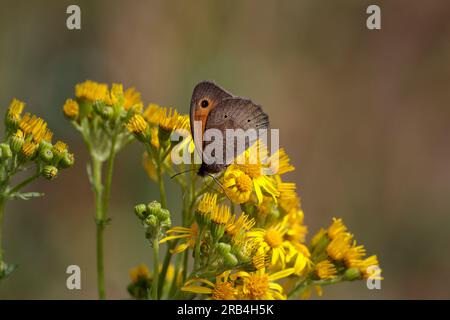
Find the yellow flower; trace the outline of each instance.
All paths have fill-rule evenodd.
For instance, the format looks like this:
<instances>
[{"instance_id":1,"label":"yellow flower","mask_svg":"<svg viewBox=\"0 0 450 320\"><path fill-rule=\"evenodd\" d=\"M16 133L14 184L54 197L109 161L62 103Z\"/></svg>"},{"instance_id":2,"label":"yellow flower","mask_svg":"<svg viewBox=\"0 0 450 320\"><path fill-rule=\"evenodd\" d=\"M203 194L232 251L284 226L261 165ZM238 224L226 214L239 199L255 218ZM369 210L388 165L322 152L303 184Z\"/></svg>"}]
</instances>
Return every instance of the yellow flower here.
<instances>
[{"instance_id":1,"label":"yellow flower","mask_svg":"<svg viewBox=\"0 0 450 320\"><path fill-rule=\"evenodd\" d=\"M227 221L225 228L226 233L232 237L233 237L237 236L240 232L249 230L255 225L255 221L253 218L249 218L249 216L245 214L242 213L238 216L234 215L230 217L229 221Z\"/></svg>"},{"instance_id":2,"label":"yellow flower","mask_svg":"<svg viewBox=\"0 0 450 320\"><path fill-rule=\"evenodd\" d=\"M8 109L7 116L12 120L16 122L20 120L20 116L25 106L25 103L15 98L11 101L11 102Z\"/></svg>"},{"instance_id":3,"label":"yellow flower","mask_svg":"<svg viewBox=\"0 0 450 320\"><path fill-rule=\"evenodd\" d=\"M212 212L216 210L217 206L217 194L205 193L202 198L199 202L197 206L196 213L196 215L198 219L201 224L205 224L210 221Z\"/></svg>"},{"instance_id":4,"label":"yellow flower","mask_svg":"<svg viewBox=\"0 0 450 320\"><path fill-rule=\"evenodd\" d=\"M128 109L132 108L137 112L141 112L143 108L143 104L141 100L141 94L134 88L128 88L124 93L125 102L124 103L124 109L126 110L130 110Z\"/></svg>"},{"instance_id":5,"label":"yellow flower","mask_svg":"<svg viewBox=\"0 0 450 320\"><path fill-rule=\"evenodd\" d=\"M288 228L285 238L292 242L304 242L308 229L303 223L304 214L302 210L296 211L290 211L285 217L287 222Z\"/></svg>"},{"instance_id":6,"label":"yellow flower","mask_svg":"<svg viewBox=\"0 0 450 320\"><path fill-rule=\"evenodd\" d=\"M61 141L57 141L54 145L55 146L53 146L56 152L60 154L61 154L67 151L68 149L67 144Z\"/></svg>"},{"instance_id":7,"label":"yellow flower","mask_svg":"<svg viewBox=\"0 0 450 320\"><path fill-rule=\"evenodd\" d=\"M160 243L164 243L170 240L179 239L186 239L186 242L179 245L174 249L170 251L175 254L180 253L190 248L194 248L195 243L197 239L198 233L198 227L196 223L193 223L190 228L180 227L176 227L169 229L166 233L168 236L161 240Z\"/></svg>"},{"instance_id":8,"label":"yellow flower","mask_svg":"<svg viewBox=\"0 0 450 320\"><path fill-rule=\"evenodd\" d=\"M196 293L201 294L209 294L213 300L233 300L237 298L237 291L235 287L233 282L229 280L230 271L226 271L220 275L216 277L215 283L213 283L207 279L197 278L192 279L187 281L181 289L183 291ZM206 286L194 285L192 284L197 282L200 283L207 285Z\"/></svg>"},{"instance_id":9,"label":"yellow flower","mask_svg":"<svg viewBox=\"0 0 450 320\"><path fill-rule=\"evenodd\" d=\"M70 99L67 99L64 105L63 110L66 117L70 119L75 119L78 117L79 113L79 107L78 103L74 100Z\"/></svg>"},{"instance_id":10,"label":"yellow flower","mask_svg":"<svg viewBox=\"0 0 450 320\"><path fill-rule=\"evenodd\" d=\"M123 85L121 84L114 83L109 93L105 97L105 103L109 105L114 105L118 103L123 96L124 95L123 90Z\"/></svg>"},{"instance_id":11,"label":"yellow flower","mask_svg":"<svg viewBox=\"0 0 450 320\"><path fill-rule=\"evenodd\" d=\"M350 242L352 237L350 234L346 233L341 233L336 236L328 245L326 250L328 254L332 259L336 261L338 260L342 260L347 252L350 248Z\"/></svg>"},{"instance_id":12,"label":"yellow flower","mask_svg":"<svg viewBox=\"0 0 450 320\"><path fill-rule=\"evenodd\" d=\"M52 135L51 131L47 127L47 123L43 119L31 114L26 113L19 123L19 128L23 131L25 135L29 135L32 136L33 141L37 143L41 142L43 140L50 142Z\"/></svg>"},{"instance_id":13,"label":"yellow flower","mask_svg":"<svg viewBox=\"0 0 450 320\"><path fill-rule=\"evenodd\" d=\"M228 206L224 205L219 205L212 210L210 218L212 223L225 226L230 219L231 217L230 209Z\"/></svg>"},{"instance_id":14,"label":"yellow flower","mask_svg":"<svg viewBox=\"0 0 450 320\"><path fill-rule=\"evenodd\" d=\"M134 114L128 121L125 125L126 127L129 131L137 136L139 136L143 137L146 133L148 126L148 125L144 118L139 114Z\"/></svg>"},{"instance_id":15,"label":"yellow flower","mask_svg":"<svg viewBox=\"0 0 450 320\"><path fill-rule=\"evenodd\" d=\"M294 273L294 268L289 268L281 271L270 274L266 273L264 269L260 269L254 272L249 273L244 271L238 272L232 276L232 279L236 278L241 278L243 283L240 289L240 299L263 300L285 300L286 296L284 295L282 286L275 282L275 281L289 276Z\"/></svg>"},{"instance_id":16,"label":"yellow flower","mask_svg":"<svg viewBox=\"0 0 450 320\"><path fill-rule=\"evenodd\" d=\"M37 150L38 146L38 144L32 141L27 141L23 144L21 152L23 156L27 159L31 159L35 154Z\"/></svg>"},{"instance_id":17,"label":"yellow flower","mask_svg":"<svg viewBox=\"0 0 450 320\"><path fill-rule=\"evenodd\" d=\"M342 220L343 219L338 218L340 219L333 218L333 222L331 226L328 229L328 234L329 238L333 240L335 238L339 235L346 232L347 231L347 227L344 224Z\"/></svg>"},{"instance_id":18,"label":"yellow flower","mask_svg":"<svg viewBox=\"0 0 450 320\"><path fill-rule=\"evenodd\" d=\"M253 182L251 178L246 174L242 171L238 169L231 169L225 171L224 178L223 186L225 189L227 194L234 203L240 204L244 203L248 201L252 193L253 189Z\"/></svg>"},{"instance_id":19,"label":"yellow flower","mask_svg":"<svg viewBox=\"0 0 450 320\"><path fill-rule=\"evenodd\" d=\"M146 279L150 277L150 272L148 268L145 264L141 264L135 267L130 270L130 277L132 281L132 283L136 283L141 279Z\"/></svg>"},{"instance_id":20,"label":"yellow flower","mask_svg":"<svg viewBox=\"0 0 450 320\"><path fill-rule=\"evenodd\" d=\"M358 268L363 276L364 278L368 278L382 280L384 279L381 276L381 271L382 271L379 267L379 263L376 255L373 255L361 261L358 264Z\"/></svg>"},{"instance_id":21,"label":"yellow flower","mask_svg":"<svg viewBox=\"0 0 450 320\"><path fill-rule=\"evenodd\" d=\"M107 84L102 83L98 83L90 80L88 80L75 86L75 94L77 98L87 100L91 102L99 100L103 100L108 99L108 88Z\"/></svg>"},{"instance_id":22,"label":"yellow flower","mask_svg":"<svg viewBox=\"0 0 450 320\"><path fill-rule=\"evenodd\" d=\"M315 272L320 279L332 279L336 276L337 272L337 271L334 265L328 260L324 260L316 264L315 268Z\"/></svg>"},{"instance_id":23,"label":"yellow flower","mask_svg":"<svg viewBox=\"0 0 450 320\"><path fill-rule=\"evenodd\" d=\"M284 239L284 235L285 235L287 231L286 224L285 220L280 223L274 226L268 227L267 229L257 228L251 230L247 233L247 237L251 240L262 246L271 253L271 265L274 266L279 262L281 263L281 267L284 268L286 261L287 260L295 254L295 249L290 242Z\"/></svg>"},{"instance_id":24,"label":"yellow flower","mask_svg":"<svg viewBox=\"0 0 450 320\"><path fill-rule=\"evenodd\" d=\"M359 245L359 246L356 245L356 241L354 241L354 244L348 249L344 255L344 258L345 264L348 268L357 267L358 267L360 260L365 256L366 252L366 251L363 245Z\"/></svg>"},{"instance_id":25,"label":"yellow flower","mask_svg":"<svg viewBox=\"0 0 450 320\"><path fill-rule=\"evenodd\" d=\"M310 257L311 255L307 247L303 244L296 242L292 244L295 250L291 250L290 255L287 257L288 263L291 259L292 261L295 257L294 267L295 273L297 275L301 275L308 271L310 268L312 264Z\"/></svg>"},{"instance_id":26,"label":"yellow flower","mask_svg":"<svg viewBox=\"0 0 450 320\"><path fill-rule=\"evenodd\" d=\"M279 193L278 201L281 208L287 213L291 211L296 211L300 210L300 200L296 192L296 184L292 183L282 182L280 177L276 176L277 185L277 189Z\"/></svg>"},{"instance_id":27,"label":"yellow flower","mask_svg":"<svg viewBox=\"0 0 450 320\"><path fill-rule=\"evenodd\" d=\"M153 125L159 125L159 123L161 119L164 115L165 113L165 109L156 104L150 104L144 112L143 115L147 122Z\"/></svg>"},{"instance_id":28,"label":"yellow flower","mask_svg":"<svg viewBox=\"0 0 450 320\"><path fill-rule=\"evenodd\" d=\"M294 166L290 164L290 160L288 156L283 148L282 148L278 150L267 159L268 165L272 172L272 174L276 174L281 175L285 173L290 172L295 170Z\"/></svg>"}]
</instances>

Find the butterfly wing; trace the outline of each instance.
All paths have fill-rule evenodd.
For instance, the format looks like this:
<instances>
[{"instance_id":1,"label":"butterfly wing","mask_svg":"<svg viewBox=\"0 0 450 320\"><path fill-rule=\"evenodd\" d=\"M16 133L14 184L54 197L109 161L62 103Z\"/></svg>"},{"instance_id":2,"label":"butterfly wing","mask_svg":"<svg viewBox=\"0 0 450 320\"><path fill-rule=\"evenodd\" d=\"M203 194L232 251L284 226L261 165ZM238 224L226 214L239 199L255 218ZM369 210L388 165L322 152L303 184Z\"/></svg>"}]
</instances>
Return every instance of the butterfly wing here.
<instances>
[{"instance_id":1,"label":"butterfly wing","mask_svg":"<svg viewBox=\"0 0 450 320\"><path fill-rule=\"evenodd\" d=\"M221 131L224 145L222 149L224 162L220 163L214 163L211 158L208 158L208 154L203 154L204 163L206 162L201 169L212 173L221 171L228 166L231 161L243 151L254 143L258 138L258 129L269 129L269 120L267 115L260 106L248 99L238 98L228 98L221 101L208 115L205 128L205 132L210 129L217 129ZM235 135L229 137L229 133L233 134L233 130L227 133L227 129L233 129ZM213 143L213 141L206 141L204 144L205 149L208 144ZM241 146L238 143L237 136L245 139L240 141ZM240 136L244 133L244 137ZM245 141L244 145L241 144Z\"/></svg>"},{"instance_id":2,"label":"butterfly wing","mask_svg":"<svg viewBox=\"0 0 450 320\"><path fill-rule=\"evenodd\" d=\"M218 104L218 103L224 99L232 97L233 96L212 82L208 81L202 81L196 85L193 91L190 108L190 115L191 133L197 150L201 151L203 149L202 140L203 133L205 129L207 118L209 114ZM195 123L200 124L200 128L196 128Z\"/></svg>"}]
</instances>

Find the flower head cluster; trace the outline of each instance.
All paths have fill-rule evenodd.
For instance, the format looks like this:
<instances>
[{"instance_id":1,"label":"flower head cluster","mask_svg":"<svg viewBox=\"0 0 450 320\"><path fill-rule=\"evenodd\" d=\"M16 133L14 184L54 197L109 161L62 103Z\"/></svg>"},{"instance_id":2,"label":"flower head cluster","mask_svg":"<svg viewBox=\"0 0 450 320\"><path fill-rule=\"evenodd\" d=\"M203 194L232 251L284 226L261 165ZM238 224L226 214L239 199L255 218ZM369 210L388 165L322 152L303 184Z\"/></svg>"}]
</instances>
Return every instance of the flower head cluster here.
<instances>
[{"instance_id":1,"label":"flower head cluster","mask_svg":"<svg viewBox=\"0 0 450 320\"><path fill-rule=\"evenodd\" d=\"M170 228L160 243L177 241L177 245L171 253L180 253L192 250L195 264L194 273L187 278L181 290L191 295L206 295L213 299L286 299L288 295L297 297L301 287L303 296L312 287L320 292L324 281L347 281L374 276L369 270L371 266L379 266L375 255L365 259L365 248L357 244L340 219L335 219L329 229L322 231L312 239L310 244L305 242L308 230L304 223L304 214L296 189L296 184L283 180L283 174L295 170L283 148L269 156L267 149L261 142L257 142L236 159L220 176L221 188L215 191L202 192L193 209L192 222L191 226ZM241 211L236 210L237 204Z\"/></svg>"},{"instance_id":2,"label":"flower head cluster","mask_svg":"<svg viewBox=\"0 0 450 320\"><path fill-rule=\"evenodd\" d=\"M13 99L6 113L5 119L6 135L6 141L0 145L0 152L3 166L14 172L20 171L30 162L35 162L38 172L47 179L51 180L57 177L59 170L71 167L74 163L74 155L68 151L67 145L62 140L52 144L53 132L49 129L45 120L29 113L22 114L25 104L17 99Z\"/></svg>"},{"instance_id":3,"label":"flower head cluster","mask_svg":"<svg viewBox=\"0 0 450 320\"><path fill-rule=\"evenodd\" d=\"M38 116L27 113L23 113L25 107L25 103L14 98L7 109L4 120L5 122L5 138L0 144L0 201L3 205L8 199L22 199L27 200L34 197L38 197L43 194L35 192L23 192L22 189L36 179L42 176L48 180L52 180L56 178L61 170L71 167L74 163L74 155L68 151L68 147L62 140L52 144L53 133L48 127L47 122ZM0 279L10 274L16 267L12 264L8 265L3 261L2 248L0 248ZM15 175L30 168L33 164L36 172L14 186L11 185ZM0 211L4 209L2 204Z\"/></svg>"},{"instance_id":4,"label":"flower head cluster","mask_svg":"<svg viewBox=\"0 0 450 320\"><path fill-rule=\"evenodd\" d=\"M133 88L124 89L122 84L115 83L111 85L111 89L107 84L88 80L75 86L75 97L67 99L63 107L63 111L66 118L70 120L77 130L81 132L86 143L88 144L89 150L97 159L104 161L111 155L111 151L115 153L131 141L133 137L127 129L128 122L136 116L142 113L143 106L140 93Z\"/></svg>"},{"instance_id":5,"label":"flower head cluster","mask_svg":"<svg viewBox=\"0 0 450 320\"><path fill-rule=\"evenodd\" d=\"M346 226L341 219L334 218L331 226L326 230L322 229L315 235L311 241L312 258L315 262L315 275L320 279L332 279L341 276L348 280L367 278L382 280L381 271L378 260L376 255L366 257L366 248L362 245L358 245L352 234L349 233Z\"/></svg>"}]
</instances>

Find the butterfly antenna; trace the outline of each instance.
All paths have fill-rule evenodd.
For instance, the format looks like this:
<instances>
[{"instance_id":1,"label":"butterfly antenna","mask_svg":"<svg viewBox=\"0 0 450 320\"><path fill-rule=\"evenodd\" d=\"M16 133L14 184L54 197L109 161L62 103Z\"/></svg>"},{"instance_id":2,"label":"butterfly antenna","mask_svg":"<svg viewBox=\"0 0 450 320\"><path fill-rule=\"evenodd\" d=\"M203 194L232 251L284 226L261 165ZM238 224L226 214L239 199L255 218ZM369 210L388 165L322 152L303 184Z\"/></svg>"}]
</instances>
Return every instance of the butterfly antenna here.
<instances>
[{"instance_id":1,"label":"butterfly antenna","mask_svg":"<svg viewBox=\"0 0 450 320\"><path fill-rule=\"evenodd\" d=\"M214 177L211 173L207 173L207 175L213 179L216 184L220 187L226 196L230 201L230 202L232 201L228 195L226 190L216 177Z\"/></svg>"},{"instance_id":2,"label":"butterfly antenna","mask_svg":"<svg viewBox=\"0 0 450 320\"><path fill-rule=\"evenodd\" d=\"M180 172L177 173L171 176L171 180L172 179L179 175L187 173L193 171L197 170L195 169L190 169Z\"/></svg>"}]
</instances>

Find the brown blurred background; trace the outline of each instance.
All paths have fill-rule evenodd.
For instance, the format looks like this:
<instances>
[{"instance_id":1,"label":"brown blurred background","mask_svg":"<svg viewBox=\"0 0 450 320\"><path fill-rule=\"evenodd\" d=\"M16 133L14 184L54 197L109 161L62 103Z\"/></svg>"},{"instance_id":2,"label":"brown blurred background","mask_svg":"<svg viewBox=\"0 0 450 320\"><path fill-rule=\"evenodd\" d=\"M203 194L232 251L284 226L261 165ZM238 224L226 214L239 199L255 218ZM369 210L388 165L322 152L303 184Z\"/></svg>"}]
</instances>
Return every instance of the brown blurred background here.
<instances>
[{"instance_id":1,"label":"brown blurred background","mask_svg":"<svg viewBox=\"0 0 450 320\"><path fill-rule=\"evenodd\" d=\"M55 132L55 137L67 141L76 155L76 165L53 182L37 181L30 189L47 193L43 199L8 203L4 228L6 261L19 263L19 269L0 284L0 299L65 299L96 298L93 203L85 169L87 153L79 135L63 117L61 109L66 97L73 96L74 84L89 79L104 82L120 82L141 90L145 103L154 102L187 112L192 88L199 80L212 79L237 95L249 97L260 103L269 114L272 127L281 129L281 141L297 170L288 177L298 183L310 234L329 224L333 216L342 217L356 237L372 253L378 254L385 279L380 290L368 290L363 281L324 288L325 298L450 298L450 147L450 3L446 1L363 1L359 0L235 1L0 1L0 103L2 115L13 96L26 101L28 110L45 118ZM149 201L157 197L156 188L146 177L140 165L142 149L137 143L119 155L113 182L111 211L112 225L107 229L106 274L108 298L127 298L128 269L137 264L150 261L150 249L132 209L136 203ZM78 264L82 271L82 291L68 291L65 286L66 266ZM382 31L369 31L365 26L368 4L380 4L382 12ZM66 30L67 6L75 3L82 7L82 31ZM172 212L176 215L179 192L173 188L169 196Z\"/></svg>"}]
</instances>

